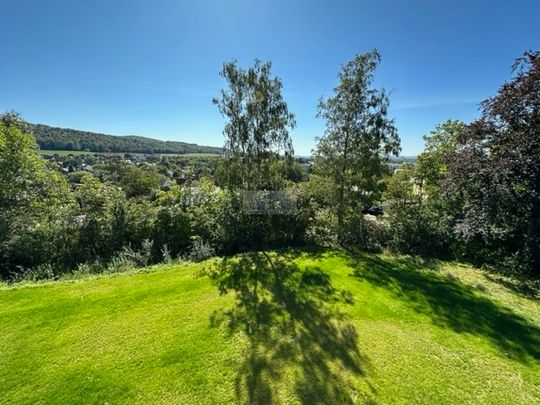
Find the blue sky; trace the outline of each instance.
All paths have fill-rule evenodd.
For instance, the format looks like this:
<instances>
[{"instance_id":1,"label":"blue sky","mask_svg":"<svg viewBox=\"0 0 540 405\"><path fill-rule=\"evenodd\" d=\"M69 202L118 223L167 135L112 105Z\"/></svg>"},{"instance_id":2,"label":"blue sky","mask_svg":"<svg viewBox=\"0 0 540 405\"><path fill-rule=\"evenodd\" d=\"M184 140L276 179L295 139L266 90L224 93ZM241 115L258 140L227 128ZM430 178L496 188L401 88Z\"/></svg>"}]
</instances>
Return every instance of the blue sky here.
<instances>
[{"instance_id":1,"label":"blue sky","mask_svg":"<svg viewBox=\"0 0 540 405\"><path fill-rule=\"evenodd\" d=\"M403 155L417 155L423 148L422 136L438 123L450 118L469 121L478 116L477 102L494 93L500 84L509 79L512 61L526 49L540 49L540 1L454 0L436 1L374 0L339 1L201 0L197 1L129 0L65 0L0 0L0 111L16 109L29 121L114 134L132 134L211 145L223 145L223 119L210 101L224 84L218 73L223 62L234 59L246 67L256 57L273 62L273 72L284 80L284 97L297 118L297 127L292 133L296 154L307 155L314 146L314 138L324 132L324 122L314 117L318 98L331 94L340 65L359 53L378 47L384 57L376 75L376 85L391 91L391 116L395 118L402 141Z\"/></svg>"}]
</instances>

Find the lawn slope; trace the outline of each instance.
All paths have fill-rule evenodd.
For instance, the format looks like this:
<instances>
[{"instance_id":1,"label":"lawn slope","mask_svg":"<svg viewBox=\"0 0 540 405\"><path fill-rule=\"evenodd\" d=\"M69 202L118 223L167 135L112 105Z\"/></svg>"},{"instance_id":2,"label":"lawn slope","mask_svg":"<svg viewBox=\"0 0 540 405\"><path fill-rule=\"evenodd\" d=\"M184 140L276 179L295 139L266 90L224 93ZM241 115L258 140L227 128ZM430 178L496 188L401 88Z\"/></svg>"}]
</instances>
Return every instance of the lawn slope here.
<instances>
[{"instance_id":1,"label":"lawn slope","mask_svg":"<svg viewBox=\"0 0 540 405\"><path fill-rule=\"evenodd\" d=\"M371 255L355 256L339 251L322 251L288 251L270 255L252 254L223 261L212 267L209 263L190 265L163 265L144 272L38 285L7 287L0 290L0 403L183 403L346 403L529 404L540 403L540 302L513 292L487 279L482 273L458 264L431 263L402 257ZM247 290L235 300L236 281L253 285L253 279L263 280L256 296ZM212 275L233 290L222 296L207 275L200 275L202 269L214 269Z\"/></svg>"}]
</instances>

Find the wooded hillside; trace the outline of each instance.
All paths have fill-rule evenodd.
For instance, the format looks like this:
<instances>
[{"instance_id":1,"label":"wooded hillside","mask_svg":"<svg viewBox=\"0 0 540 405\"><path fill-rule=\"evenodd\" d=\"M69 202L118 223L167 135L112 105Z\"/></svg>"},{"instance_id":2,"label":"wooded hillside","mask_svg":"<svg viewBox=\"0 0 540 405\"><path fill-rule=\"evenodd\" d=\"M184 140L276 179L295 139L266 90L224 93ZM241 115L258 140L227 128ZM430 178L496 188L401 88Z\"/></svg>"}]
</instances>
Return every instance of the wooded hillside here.
<instances>
[{"instance_id":1,"label":"wooded hillside","mask_svg":"<svg viewBox=\"0 0 540 405\"><path fill-rule=\"evenodd\" d=\"M222 152L222 148L207 146L202 146L190 143L171 141L164 141L138 136L117 136L65 128L52 127L41 124L29 124L30 128L34 134L41 149L52 150L78 150L94 152L120 152L143 153L214 153L218 154Z\"/></svg>"}]
</instances>

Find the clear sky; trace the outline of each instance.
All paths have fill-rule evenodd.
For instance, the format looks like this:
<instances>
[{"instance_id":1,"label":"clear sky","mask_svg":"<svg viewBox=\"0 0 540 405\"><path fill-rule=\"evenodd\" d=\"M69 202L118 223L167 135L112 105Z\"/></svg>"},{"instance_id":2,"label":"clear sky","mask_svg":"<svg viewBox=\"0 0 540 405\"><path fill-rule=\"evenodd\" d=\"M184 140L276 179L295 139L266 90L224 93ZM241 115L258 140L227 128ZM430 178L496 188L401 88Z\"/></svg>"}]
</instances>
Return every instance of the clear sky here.
<instances>
[{"instance_id":1,"label":"clear sky","mask_svg":"<svg viewBox=\"0 0 540 405\"><path fill-rule=\"evenodd\" d=\"M478 115L477 105L480 100L493 94L501 83L509 79L512 60L528 49L540 49L540 0L439 0L302 1L288 0L186 0L0 0L0 111L15 109L31 122L116 134L131 134L210 145L223 145L223 119L210 101L224 84L218 73L223 62L234 59L246 67L256 57L273 62L273 72L284 80L284 97L297 118L297 127L292 134L297 154L307 155L314 145L314 138L324 132L324 122L314 117L320 96L331 94L340 66L356 54L378 47L384 60L376 73L376 85L391 91L391 116L395 118L402 141L403 155L415 155L423 149L422 136L440 122L450 118L470 121Z\"/></svg>"}]
</instances>

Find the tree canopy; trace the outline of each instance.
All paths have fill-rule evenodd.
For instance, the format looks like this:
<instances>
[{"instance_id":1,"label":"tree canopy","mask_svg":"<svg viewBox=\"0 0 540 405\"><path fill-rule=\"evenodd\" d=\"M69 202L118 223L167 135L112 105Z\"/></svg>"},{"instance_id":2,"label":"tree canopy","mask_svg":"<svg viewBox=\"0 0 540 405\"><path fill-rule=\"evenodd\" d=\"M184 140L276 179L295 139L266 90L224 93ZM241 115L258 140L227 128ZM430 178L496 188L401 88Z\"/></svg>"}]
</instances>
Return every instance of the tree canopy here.
<instances>
[{"instance_id":1,"label":"tree canopy","mask_svg":"<svg viewBox=\"0 0 540 405\"><path fill-rule=\"evenodd\" d=\"M277 77L271 75L271 62L264 63L257 59L247 70L240 68L235 61L224 64L220 75L227 81L227 87L221 91L221 97L213 100L221 113L227 120L223 132L226 139L225 145L226 153L229 159L228 166L230 177L229 185L234 187L239 186L244 189L256 190L268 188L268 177L272 164L281 153L285 158L291 158L294 152L289 130L294 128L296 124L294 116L289 110L287 105L282 96L282 81Z\"/></svg>"},{"instance_id":2,"label":"tree canopy","mask_svg":"<svg viewBox=\"0 0 540 405\"><path fill-rule=\"evenodd\" d=\"M377 195L380 190L380 180L385 170L388 156L392 154L397 156L400 150L400 140L393 120L388 117L389 100L385 90L372 88L374 72L381 59L380 54L376 49L367 53L358 55L343 66L338 76L339 82L332 97L321 100L317 114L326 121L326 130L324 136L318 139L315 151L316 169L319 173L331 178L337 186L337 206L338 228L342 227L346 209L356 209L377 199Z\"/></svg>"},{"instance_id":3,"label":"tree canopy","mask_svg":"<svg viewBox=\"0 0 540 405\"><path fill-rule=\"evenodd\" d=\"M458 137L458 152L454 155L449 168L450 185L454 192L460 195L463 202L456 230L464 242L480 244L497 253L493 257L498 259L512 258L531 271L540 272L540 52L527 52L517 59L513 67L514 73L512 80L502 85L495 96L482 102L482 117L464 128Z\"/></svg>"}]
</instances>

